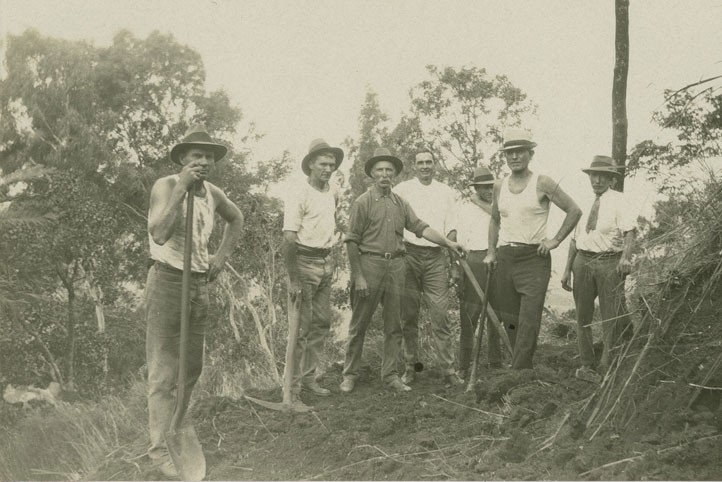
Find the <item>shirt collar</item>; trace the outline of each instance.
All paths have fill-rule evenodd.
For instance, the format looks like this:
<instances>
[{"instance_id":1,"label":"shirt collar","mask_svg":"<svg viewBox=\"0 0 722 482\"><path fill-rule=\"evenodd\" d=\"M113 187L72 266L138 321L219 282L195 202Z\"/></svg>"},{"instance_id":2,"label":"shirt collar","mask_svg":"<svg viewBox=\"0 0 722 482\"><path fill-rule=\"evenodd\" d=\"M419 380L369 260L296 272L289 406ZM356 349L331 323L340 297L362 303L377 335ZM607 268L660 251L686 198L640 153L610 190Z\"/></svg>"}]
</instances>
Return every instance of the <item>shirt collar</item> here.
<instances>
[{"instance_id":1,"label":"shirt collar","mask_svg":"<svg viewBox=\"0 0 722 482\"><path fill-rule=\"evenodd\" d=\"M388 194L382 193L380 189L374 184L370 187L372 196L375 201L379 201L383 198L386 197L390 198L393 203L396 204L396 195L393 191L393 189L390 190Z\"/></svg>"}]
</instances>

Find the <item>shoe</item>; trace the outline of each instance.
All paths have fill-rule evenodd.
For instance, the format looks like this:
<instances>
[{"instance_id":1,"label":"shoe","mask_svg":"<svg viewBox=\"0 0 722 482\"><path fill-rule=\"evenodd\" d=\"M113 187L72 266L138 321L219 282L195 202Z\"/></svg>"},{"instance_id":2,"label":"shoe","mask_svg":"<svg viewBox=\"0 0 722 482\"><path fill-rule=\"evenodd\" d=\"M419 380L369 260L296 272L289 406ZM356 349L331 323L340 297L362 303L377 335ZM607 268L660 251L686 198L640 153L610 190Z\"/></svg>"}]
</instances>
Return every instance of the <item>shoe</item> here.
<instances>
[{"instance_id":1,"label":"shoe","mask_svg":"<svg viewBox=\"0 0 722 482\"><path fill-rule=\"evenodd\" d=\"M165 477L177 479L180 476L172 461L169 454L163 456L160 460L158 467L160 471Z\"/></svg>"},{"instance_id":2,"label":"shoe","mask_svg":"<svg viewBox=\"0 0 722 482\"><path fill-rule=\"evenodd\" d=\"M401 378L401 382L404 384L410 384L414 382L415 380L415 372L412 367L408 367Z\"/></svg>"},{"instance_id":3,"label":"shoe","mask_svg":"<svg viewBox=\"0 0 722 482\"><path fill-rule=\"evenodd\" d=\"M455 374L451 374L444 376L443 381L444 379L444 385L446 388L450 388L464 385L464 380L459 377L458 375L454 373Z\"/></svg>"},{"instance_id":4,"label":"shoe","mask_svg":"<svg viewBox=\"0 0 722 482\"><path fill-rule=\"evenodd\" d=\"M597 384L600 384L602 380L602 376L595 371L589 367L584 366L577 369L574 376L578 379Z\"/></svg>"},{"instance_id":5,"label":"shoe","mask_svg":"<svg viewBox=\"0 0 722 482\"><path fill-rule=\"evenodd\" d=\"M312 393L318 396L327 397L332 393L327 389L320 386L316 380L312 380L312 381L304 383L302 387L304 390Z\"/></svg>"},{"instance_id":6,"label":"shoe","mask_svg":"<svg viewBox=\"0 0 722 482\"><path fill-rule=\"evenodd\" d=\"M345 393L349 393L354 390L355 384L355 380L353 379L348 378L344 378L340 385L340 390Z\"/></svg>"},{"instance_id":7,"label":"shoe","mask_svg":"<svg viewBox=\"0 0 722 482\"><path fill-rule=\"evenodd\" d=\"M296 393L291 393L291 405L299 409L303 409L305 411L310 411L314 409L314 407L306 404L303 401L300 397L300 394Z\"/></svg>"},{"instance_id":8,"label":"shoe","mask_svg":"<svg viewBox=\"0 0 722 482\"><path fill-rule=\"evenodd\" d=\"M387 388L390 390L397 392L407 392L412 390L412 388L407 385L397 378L394 379L394 380L388 383L387 384Z\"/></svg>"}]
</instances>

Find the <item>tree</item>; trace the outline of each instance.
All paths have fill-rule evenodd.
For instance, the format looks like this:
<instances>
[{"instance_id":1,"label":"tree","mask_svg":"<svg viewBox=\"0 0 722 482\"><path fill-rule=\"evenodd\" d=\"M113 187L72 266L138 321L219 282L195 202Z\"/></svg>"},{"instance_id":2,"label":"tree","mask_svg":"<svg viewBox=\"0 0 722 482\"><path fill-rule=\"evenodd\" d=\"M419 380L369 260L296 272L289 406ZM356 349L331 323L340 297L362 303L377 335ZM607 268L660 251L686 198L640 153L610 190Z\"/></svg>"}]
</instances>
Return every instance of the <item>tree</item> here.
<instances>
[{"instance_id":1,"label":"tree","mask_svg":"<svg viewBox=\"0 0 722 482\"><path fill-rule=\"evenodd\" d=\"M502 75L490 76L485 69L476 67L444 68L429 65L426 70L431 78L420 83L410 90L411 112L426 144L435 151L441 166L448 176L448 183L459 188L478 165L484 164L498 174L502 168L504 162L497 156L504 127L520 125L526 117L536 109L521 89L515 87L507 77Z\"/></svg>"},{"instance_id":2,"label":"tree","mask_svg":"<svg viewBox=\"0 0 722 482\"><path fill-rule=\"evenodd\" d=\"M45 302L65 304L65 316L46 320L33 319L29 305L20 303L14 320L33 341L49 349L59 345L46 337L65 337L61 352L52 354L63 363L49 371L53 378L73 388L75 375L76 329L88 319L77 312L91 297L97 313L123 295L125 282L144 279L147 241L145 214L150 187L156 178L175 170L166 156L169 148L192 123L206 123L215 134L231 144L242 115L222 91L207 93L204 86L205 74L200 56L168 35L153 33L146 39L137 39L127 32L119 32L110 47L97 48L87 43L46 38L31 30L17 36L9 36L6 55L7 75L0 83L0 165L4 176L16 177L0 191L11 215L44 219L41 223L10 222L0 234L0 250L6 285L14 276L32 289L27 293L43 293ZM243 157L233 152L227 166L243 162ZM57 330L36 329L47 323L57 325ZM40 168L42 176L22 176Z\"/></svg>"},{"instance_id":3,"label":"tree","mask_svg":"<svg viewBox=\"0 0 722 482\"><path fill-rule=\"evenodd\" d=\"M616 22L615 35L615 62L613 78L612 99L612 156L622 167L626 165L628 124L626 109L626 97L629 60L629 0L615 0L615 18ZM614 188L623 191L624 187L624 170L619 182Z\"/></svg>"},{"instance_id":4,"label":"tree","mask_svg":"<svg viewBox=\"0 0 722 482\"><path fill-rule=\"evenodd\" d=\"M628 172L644 171L651 180L656 182L661 190L670 194L677 193L689 183L679 183L679 171L686 166L696 164L705 165L709 160L718 159L722 154L722 76L716 76L696 82L675 90L665 90L665 106L653 115L653 120L665 130L673 133L677 140L664 144L658 144L651 140L645 140L634 147L629 155Z\"/></svg>"}]
</instances>

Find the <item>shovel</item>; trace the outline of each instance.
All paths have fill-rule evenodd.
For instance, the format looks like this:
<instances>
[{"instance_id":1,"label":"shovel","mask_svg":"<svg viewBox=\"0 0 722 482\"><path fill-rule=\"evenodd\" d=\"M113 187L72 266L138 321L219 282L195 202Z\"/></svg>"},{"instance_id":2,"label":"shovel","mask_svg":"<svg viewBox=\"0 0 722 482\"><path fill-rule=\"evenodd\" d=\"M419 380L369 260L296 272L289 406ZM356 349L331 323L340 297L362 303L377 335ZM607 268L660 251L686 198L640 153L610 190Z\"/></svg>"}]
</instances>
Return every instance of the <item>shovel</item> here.
<instances>
[{"instance_id":1,"label":"shovel","mask_svg":"<svg viewBox=\"0 0 722 482\"><path fill-rule=\"evenodd\" d=\"M186 394L186 381L190 307L191 260L192 246L193 222L193 205L196 188L193 184L187 195L187 201L184 250L184 262L182 280L182 296L179 353L179 361L176 396L176 404L169 428L165 435L166 443L173 463L179 474L181 480L192 481L200 481L205 477L206 471L205 458L195 429L191 426L180 427L187 407Z\"/></svg>"},{"instance_id":2,"label":"shovel","mask_svg":"<svg viewBox=\"0 0 722 482\"><path fill-rule=\"evenodd\" d=\"M500 336L510 354L513 354L513 350L508 335L495 312L491 306L487 304L486 311L489 317L492 321L492 325ZM473 287L480 299L484 300L485 296L471 269L465 259L460 258L459 261L466 275L469 279Z\"/></svg>"},{"instance_id":3,"label":"shovel","mask_svg":"<svg viewBox=\"0 0 722 482\"><path fill-rule=\"evenodd\" d=\"M482 305L481 316L479 323L473 349L473 363L470 372L468 385L465 392L472 392L475 386L481 349L482 340L487 317L487 310L489 299L488 295L492 271L491 267L488 267L487 272L484 293L488 296L484 296Z\"/></svg>"}]
</instances>

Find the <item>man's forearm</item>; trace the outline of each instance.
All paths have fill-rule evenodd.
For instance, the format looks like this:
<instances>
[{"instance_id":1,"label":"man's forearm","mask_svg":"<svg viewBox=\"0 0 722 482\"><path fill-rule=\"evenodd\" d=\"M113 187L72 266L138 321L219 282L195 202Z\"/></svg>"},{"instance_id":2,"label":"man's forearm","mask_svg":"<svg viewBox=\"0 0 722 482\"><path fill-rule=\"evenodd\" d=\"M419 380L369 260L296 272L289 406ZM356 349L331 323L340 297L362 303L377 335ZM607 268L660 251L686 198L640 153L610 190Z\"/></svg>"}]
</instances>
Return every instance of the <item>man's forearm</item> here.
<instances>
[{"instance_id":1,"label":"man's forearm","mask_svg":"<svg viewBox=\"0 0 722 482\"><path fill-rule=\"evenodd\" d=\"M560 243L573 231L577 224L581 216L581 210L577 209L573 209L568 212L567 213L563 222L560 228L554 238Z\"/></svg>"},{"instance_id":2,"label":"man's forearm","mask_svg":"<svg viewBox=\"0 0 722 482\"><path fill-rule=\"evenodd\" d=\"M493 216L489 224L488 239L488 253L495 254L497 249L499 230L499 223Z\"/></svg>"},{"instance_id":3,"label":"man's forearm","mask_svg":"<svg viewBox=\"0 0 722 482\"><path fill-rule=\"evenodd\" d=\"M442 246L448 247L448 239L439 233L431 227L426 227L422 233L422 237L427 240Z\"/></svg>"},{"instance_id":4,"label":"man's forearm","mask_svg":"<svg viewBox=\"0 0 722 482\"><path fill-rule=\"evenodd\" d=\"M571 272L572 268L577 252L576 243L574 239L572 239L569 246L568 255L566 264L565 271Z\"/></svg>"},{"instance_id":5,"label":"man's forearm","mask_svg":"<svg viewBox=\"0 0 722 482\"><path fill-rule=\"evenodd\" d=\"M631 260L632 253L636 239L636 230L633 229L624 233L624 240L623 244L622 257L627 260Z\"/></svg>"},{"instance_id":6,"label":"man's forearm","mask_svg":"<svg viewBox=\"0 0 722 482\"><path fill-rule=\"evenodd\" d=\"M349 264L351 269L351 273L352 279L355 279L359 276L363 276L363 274L360 263L360 254L358 246L355 242L346 242L347 252L349 260Z\"/></svg>"},{"instance_id":7,"label":"man's forearm","mask_svg":"<svg viewBox=\"0 0 722 482\"><path fill-rule=\"evenodd\" d=\"M237 243L238 240L242 232L243 224L243 219L237 219L225 225L221 242L219 247L215 255L225 261L229 257Z\"/></svg>"},{"instance_id":8,"label":"man's forearm","mask_svg":"<svg viewBox=\"0 0 722 482\"><path fill-rule=\"evenodd\" d=\"M297 251L297 246L295 241L284 238L284 260L288 275L291 280L295 280L298 279Z\"/></svg>"}]
</instances>

